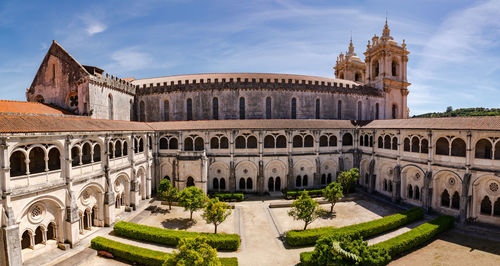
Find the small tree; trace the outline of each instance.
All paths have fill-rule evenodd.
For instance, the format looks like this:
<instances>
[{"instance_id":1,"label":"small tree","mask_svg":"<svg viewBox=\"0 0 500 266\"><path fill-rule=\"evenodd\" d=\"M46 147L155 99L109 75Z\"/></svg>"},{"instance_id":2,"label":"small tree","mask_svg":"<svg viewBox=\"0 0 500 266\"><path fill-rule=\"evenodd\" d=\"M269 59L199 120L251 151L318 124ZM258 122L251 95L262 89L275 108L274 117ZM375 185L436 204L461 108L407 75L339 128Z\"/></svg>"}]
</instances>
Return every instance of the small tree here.
<instances>
[{"instance_id":1,"label":"small tree","mask_svg":"<svg viewBox=\"0 0 500 266\"><path fill-rule=\"evenodd\" d=\"M343 191L343 189L340 183L336 182L331 182L323 191L323 198L329 202L330 204L331 202L331 208L330 213L333 213L333 210L335 203L343 197L342 189Z\"/></svg>"},{"instance_id":2,"label":"small tree","mask_svg":"<svg viewBox=\"0 0 500 266\"><path fill-rule=\"evenodd\" d=\"M190 238L180 239L178 247L179 252L175 251L173 252L173 256L171 256L165 261L164 266L190 265L209 266L215 266L222 265L220 261L217 257L217 250L208 244L206 238L202 237L198 237L196 238Z\"/></svg>"},{"instance_id":3,"label":"small tree","mask_svg":"<svg viewBox=\"0 0 500 266\"><path fill-rule=\"evenodd\" d=\"M339 175L338 180L342 187L343 187L344 191L346 194L351 192L352 188L354 187L354 183L359 179L359 169L355 168L352 168L352 169L348 171L344 171Z\"/></svg>"},{"instance_id":4,"label":"small tree","mask_svg":"<svg viewBox=\"0 0 500 266\"><path fill-rule=\"evenodd\" d=\"M171 210L172 202L177 198L178 192L177 188L173 186L169 180L167 179L163 179L160 183L159 187L158 188L158 192L161 199L167 201L167 202L169 206L169 210Z\"/></svg>"},{"instance_id":5,"label":"small tree","mask_svg":"<svg viewBox=\"0 0 500 266\"><path fill-rule=\"evenodd\" d=\"M220 202L218 198L217 197L213 199L210 199L207 203L204 208L204 212L202 216L207 223L212 223L215 227L215 233L217 233L217 229L218 225L225 221L226 218L231 214L231 210L228 207L227 203L223 202Z\"/></svg>"},{"instance_id":6,"label":"small tree","mask_svg":"<svg viewBox=\"0 0 500 266\"><path fill-rule=\"evenodd\" d=\"M184 188L178 195L178 201L180 206L184 207L185 211L190 211L190 220L192 220L192 216L193 212L197 210L202 208L207 199L207 197L204 193L202 189L192 186L190 187Z\"/></svg>"},{"instance_id":7,"label":"small tree","mask_svg":"<svg viewBox=\"0 0 500 266\"><path fill-rule=\"evenodd\" d=\"M319 207L319 204L308 195L307 191L303 191L298 199L293 202L291 206L292 208L288 213L288 215L293 217L296 220L301 220L305 222L303 230L307 229L307 226L319 217L324 214L324 210Z\"/></svg>"}]
</instances>

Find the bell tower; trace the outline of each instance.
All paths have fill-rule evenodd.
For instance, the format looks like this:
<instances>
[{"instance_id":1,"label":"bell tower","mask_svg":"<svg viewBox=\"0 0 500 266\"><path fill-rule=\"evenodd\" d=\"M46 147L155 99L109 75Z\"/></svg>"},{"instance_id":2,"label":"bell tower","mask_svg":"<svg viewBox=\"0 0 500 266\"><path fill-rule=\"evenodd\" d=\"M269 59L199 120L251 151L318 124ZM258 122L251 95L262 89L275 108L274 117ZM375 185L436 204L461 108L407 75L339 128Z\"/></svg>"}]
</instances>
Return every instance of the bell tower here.
<instances>
[{"instance_id":1,"label":"bell tower","mask_svg":"<svg viewBox=\"0 0 500 266\"><path fill-rule=\"evenodd\" d=\"M335 72L334 73L336 78L341 79L349 80L361 83L364 83L365 79L365 71L366 69L365 64L357 55L354 50L354 47L352 42L352 38L351 38L348 50L345 55L342 52L337 58L336 65L334 68Z\"/></svg>"},{"instance_id":2,"label":"bell tower","mask_svg":"<svg viewBox=\"0 0 500 266\"><path fill-rule=\"evenodd\" d=\"M408 92L408 86L411 85L407 80L407 64L409 51L407 51L405 41L400 45L396 42L390 34L390 30L386 19L384 29L381 37L374 35L371 41L373 42L368 41L367 49L364 53L366 66L366 76L365 83L370 86L377 88L385 92L385 97L384 112L383 117L386 119L395 119L408 118L407 98Z\"/></svg>"}]
</instances>

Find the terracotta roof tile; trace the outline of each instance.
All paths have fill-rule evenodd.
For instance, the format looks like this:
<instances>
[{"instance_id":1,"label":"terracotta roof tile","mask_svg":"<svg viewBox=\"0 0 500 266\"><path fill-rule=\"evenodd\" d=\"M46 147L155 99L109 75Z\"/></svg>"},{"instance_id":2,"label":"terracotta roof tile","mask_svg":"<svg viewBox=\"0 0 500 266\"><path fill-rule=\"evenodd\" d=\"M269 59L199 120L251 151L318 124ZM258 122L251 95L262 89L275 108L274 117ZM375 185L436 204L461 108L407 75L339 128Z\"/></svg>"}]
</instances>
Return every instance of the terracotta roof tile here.
<instances>
[{"instance_id":1,"label":"terracotta roof tile","mask_svg":"<svg viewBox=\"0 0 500 266\"><path fill-rule=\"evenodd\" d=\"M60 109L40 103L36 102L24 102L20 101L0 100L0 114L28 114L51 115L66 115L70 113Z\"/></svg>"},{"instance_id":2,"label":"terracotta roof tile","mask_svg":"<svg viewBox=\"0 0 500 266\"><path fill-rule=\"evenodd\" d=\"M500 130L500 116L483 116L479 117L454 117L432 118L412 118L406 119L384 120L374 120L368 123L364 128L381 129L385 128L404 129L432 129L465 130Z\"/></svg>"}]
</instances>

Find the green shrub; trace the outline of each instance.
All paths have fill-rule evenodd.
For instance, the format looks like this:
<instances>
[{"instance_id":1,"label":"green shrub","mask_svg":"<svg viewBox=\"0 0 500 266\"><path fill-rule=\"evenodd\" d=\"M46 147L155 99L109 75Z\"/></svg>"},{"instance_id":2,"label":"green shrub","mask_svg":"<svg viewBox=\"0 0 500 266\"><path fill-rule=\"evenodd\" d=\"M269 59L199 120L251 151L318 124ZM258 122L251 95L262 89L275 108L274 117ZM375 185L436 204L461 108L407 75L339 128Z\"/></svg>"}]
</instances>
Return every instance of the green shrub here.
<instances>
[{"instance_id":1,"label":"green shrub","mask_svg":"<svg viewBox=\"0 0 500 266\"><path fill-rule=\"evenodd\" d=\"M170 254L158 251L143 248L131 245L125 244L102 237L97 237L91 240L91 248L99 251L102 250L109 252L115 257L134 263L135 262L142 265L157 265L161 266L166 259L170 256Z\"/></svg>"},{"instance_id":2,"label":"green shrub","mask_svg":"<svg viewBox=\"0 0 500 266\"><path fill-rule=\"evenodd\" d=\"M150 265L154 266L159 265L161 266L172 254L159 251L152 250L132 245L125 244L102 237L97 237L91 240L91 248L99 251L101 250L109 252L115 257L132 263L136 263L140 265ZM237 266L238 262L237 258L233 257L228 258L219 258L222 265L227 266Z\"/></svg>"},{"instance_id":3,"label":"green shrub","mask_svg":"<svg viewBox=\"0 0 500 266\"><path fill-rule=\"evenodd\" d=\"M412 209L396 214L375 220L363 223L338 228L330 227L326 227L304 230L294 230L286 232L286 240L289 245L294 247L301 246L309 246L314 245L319 238L325 235L332 234L344 234L348 235L358 233L364 238L372 236L394 229L422 218L424 214L423 209L419 208L412 208Z\"/></svg>"},{"instance_id":4,"label":"green shrub","mask_svg":"<svg viewBox=\"0 0 500 266\"><path fill-rule=\"evenodd\" d=\"M323 189L306 189L302 190L298 190L286 191L285 194L285 198L288 199L297 199L304 191L308 192L309 196L314 197L319 197L323 196Z\"/></svg>"},{"instance_id":5,"label":"green shrub","mask_svg":"<svg viewBox=\"0 0 500 266\"><path fill-rule=\"evenodd\" d=\"M219 250L223 250L234 251L238 249L240 244L240 237L236 234L222 234L220 233L216 234L181 231L161 228L137 224L128 222L121 221L114 224L114 231L117 235L129 238L162 244L176 247L180 239L187 238L192 238L200 236L206 237L209 245Z\"/></svg>"},{"instance_id":6,"label":"green shrub","mask_svg":"<svg viewBox=\"0 0 500 266\"><path fill-rule=\"evenodd\" d=\"M239 202L244 200L244 194L242 193L219 193L215 192L211 197L211 198L215 198L218 197L220 201L237 201Z\"/></svg>"},{"instance_id":7,"label":"green shrub","mask_svg":"<svg viewBox=\"0 0 500 266\"><path fill-rule=\"evenodd\" d=\"M454 217L443 215L431 221L423 224L407 232L395 237L385 241L379 243L372 246L374 246L385 250L393 257L399 255L404 252L410 250L427 242L433 239L436 235L449 229L454 226Z\"/></svg>"}]
</instances>

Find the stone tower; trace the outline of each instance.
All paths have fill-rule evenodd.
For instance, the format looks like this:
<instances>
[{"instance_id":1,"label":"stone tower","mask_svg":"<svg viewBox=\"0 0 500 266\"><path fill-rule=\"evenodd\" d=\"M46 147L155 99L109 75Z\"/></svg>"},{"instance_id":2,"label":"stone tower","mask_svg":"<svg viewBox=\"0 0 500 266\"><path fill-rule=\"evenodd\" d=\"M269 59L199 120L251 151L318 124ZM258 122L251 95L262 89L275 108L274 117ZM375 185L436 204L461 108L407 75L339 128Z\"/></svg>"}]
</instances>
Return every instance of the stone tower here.
<instances>
[{"instance_id":1,"label":"stone tower","mask_svg":"<svg viewBox=\"0 0 500 266\"><path fill-rule=\"evenodd\" d=\"M366 72L365 83L370 86L375 87L385 92L384 117L390 119L408 118L407 98L408 92L408 86L411 84L407 82L407 64L409 51L407 51L405 41L400 45L396 42L390 34L390 30L386 19L386 21L381 38L375 35L372 38L372 43L368 42L367 48L364 53L366 66Z\"/></svg>"},{"instance_id":2,"label":"stone tower","mask_svg":"<svg viewBox=\"0 0 500 266\"><path fill-rule=\"evenodd\" d=\"M364 83L366 74L365 73L366 69L365 64L357 55L354 50L354 47L351 38L348 50L344 56L342 52L337 59L335 68L335 77L341 79L349 80L361 83Z\"/></svg>"}]
</instances>

